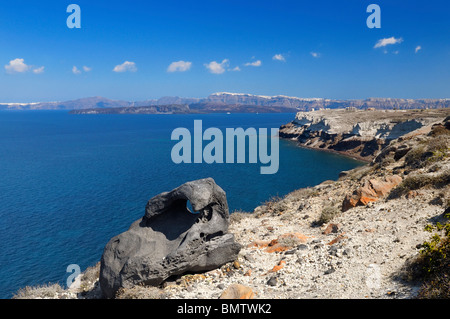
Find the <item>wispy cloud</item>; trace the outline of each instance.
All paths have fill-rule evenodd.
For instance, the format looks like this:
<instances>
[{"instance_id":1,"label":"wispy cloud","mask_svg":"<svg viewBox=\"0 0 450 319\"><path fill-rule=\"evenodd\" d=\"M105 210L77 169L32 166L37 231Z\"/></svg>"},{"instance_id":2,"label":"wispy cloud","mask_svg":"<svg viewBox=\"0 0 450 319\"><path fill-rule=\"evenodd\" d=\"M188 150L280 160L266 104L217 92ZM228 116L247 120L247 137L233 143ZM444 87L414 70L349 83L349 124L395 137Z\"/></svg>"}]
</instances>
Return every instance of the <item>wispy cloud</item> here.
<instances>
[{"instance_id":1,"label":"wispy cloud","mask_svg":"<svg viewBox=\"0 0 450 319\"><path fill-rule=\"evenodd\" d=\"M224 59L221 63L219 63L215 61L205 64L205 66L209 71L211 73L216 74L220 74L224 73L226 69L229 65L229 61L228 59Z\"/></svg>"},{"instance_id":2,"label":"wispy cloud","mask_svg":"<svg viewBox=\"0 0 450 319\"><path fill-rule=\"evenodd\" d=\"M127 72L136 72L137 70L137 68L135 62L125 61L125 62L121 64L114 67L113 71L116 72L120 73Z\"/></svg>"},{"instance_id":3,"label":"wispy cloud","mask_svg":"<svg viewBox=\"0 0 450 319\"><path fill-rule=\"evenodd\" d=\"M93 69L91 67L83 66L81 71L78 67L74 66L73 65L72 72L74 74L81 74L83 69L84 72L89 72Z\"/></svg>"},{"instance_id":4,"label":"wispy cloud","mask_svg":"<svg viewBox=\"0 0 450 319\"><path fill-rule=\"evenodd\" d=\"M316 52L310 52L311 56L315 58L318 58L322 55L320 53Z\"/></svg>"},{"instance_id":5,"label":"wispy cloud","mask_svg":"<svg viewBox=\"0 0 450 319\"><path fill-rule=\"evenodd\" d=\"M72 71L73 74L81 74L81 70L80 70L75 66L73 66Z\"/></svg>"},{"instance_id":6,"label":"wispy cloud","mask_svg":"<svg viewBox=\"0 0 450 319\"><path fill-rule=\"evenodd\" d=\"M249 66L258 67L262 65L262 64L261 60L257 60L257 61L245 63L244 66Z\"/></svg>"},{"instance_id":7,"label":"wispy cloud","mask_svg":"<svg viewBox=\"0 0 450 319\"><path fill-rule=\"evenodd\" d=\"M285 62L286 60L285 56L281 54L275 54L272 58L272 59L277 61L281 61Z\"/></svg>"},{"instance_id":8,"label":"wispy cloud","mask_svg":"<svg viewBox=\"0 0 450 319\"><path fill-rule=\"evenodd\" d=\"M417 52L423 48L419 45L419 47L418 45L415 49L415 53L419 53Z\"/></svg>"},{"instance_id":9,"label":"wispy cloud","mask_svg":"<svg viewBox=\"0 0 450 319\"><path fill-rule=\"evenodd\" d=\"M45 67L43 66L39 67L33 69L33 73L38 74L40 74L44 72Z\"/></svg>"},{"instance_id":10,"label":"wispy cloud","mask_svg":"<svg viewBox=\"0 0 450 319\"><path fill-rule=\"evenodd\" d=\"M180 61L176 61L178 62L172 62L169 66L167 70L167 72L183 72L187 71L191 68L192 64L192 62Z\"/></svg>"},{"instance_id":11,"label":"wispy cloud","mask_svg":"<svg viewBox=\"0 0 450 319\"><path fill-rule=\"evenodd\" d=\"M374 47L374 48L378 48L388 46L386 45L391 45L403 42L403 39L401 38L389 37L391 38L385 38L378 40Z\"/></svg>"},{"instance_id":12,"label":"wispy cloud","mask_svg":"<svg viewBox=\"0 0 450 319\"><path fill-rule=\"evenodd\" d=\"M235 68L228 70L231 71L241 71L240 67L238 66L234 67Z\"/></svg>"}]
</instances>

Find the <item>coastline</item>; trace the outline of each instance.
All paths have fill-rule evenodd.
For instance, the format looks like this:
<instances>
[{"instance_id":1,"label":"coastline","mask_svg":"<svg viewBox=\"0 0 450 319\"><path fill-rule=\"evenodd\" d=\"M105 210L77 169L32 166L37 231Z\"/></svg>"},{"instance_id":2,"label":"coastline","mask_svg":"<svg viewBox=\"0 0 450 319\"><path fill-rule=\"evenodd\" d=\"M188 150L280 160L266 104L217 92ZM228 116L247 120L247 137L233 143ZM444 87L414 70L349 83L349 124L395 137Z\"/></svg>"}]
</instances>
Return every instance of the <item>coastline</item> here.
<instances>
[{"instance_id":1,"label":"coastline","mask_svg":"<svg viewBox=\"0 0 450 319\"><path fill-rule=\"evenodd\" d=\"M280 136L282 139L291 141L296 143L296 146L301 148L319 151L324 152L326 152L339 155L368 164L369 164L373 161L374 157L369 158L360 156L361 155L353 154L343 151L339 151L331 149L317 147L305 145L300 142L295 138L284 137Z\"/></svg>"},{"instance_id":2,"label":"coastline","mask_svg":"<svg viewBox=\"0 0 450 319\"><path fill-rule=\"evenodd\" d=\"M229 230L243 247L236 261L214 270L198 274L186 274L167 282L158 287L137 286L121 290L115 298L124 299L136 298L149 299L219 299L228 288L240 285L253 292L244 296L258 299L337 298L406 299L417 298L424 294L421 282L411 281L409 267L415 263L421 254L421 248L431 235L425 229L432 219L446 224L444 213L448 211L450 200L449 172L450 168L448 141L449 120L445 123L415 132L408 140L401 138L394 140L377 154L374 160L349 171L334 181L325 181L315 186L294 190L283 198L269 201L255 208L252 213L231 213ZM60 288L51 298L64 298L83 299L102 298L98 280L99 264L85 271L80 277L81 287L65 290ZM442 154L428 151L437 143L446 143ZM414 157L419 150L423 154L433 154L431 158ZM33 298L23 292L19 292L16 298ZM422 166L417 166L410 158L420 162ZM417 179L422 182L416 185L410 182ZM369 282L367 278L374 278L375 283ZM399 152L408 149L407 153Z\"/></svg>"}]
</instances>

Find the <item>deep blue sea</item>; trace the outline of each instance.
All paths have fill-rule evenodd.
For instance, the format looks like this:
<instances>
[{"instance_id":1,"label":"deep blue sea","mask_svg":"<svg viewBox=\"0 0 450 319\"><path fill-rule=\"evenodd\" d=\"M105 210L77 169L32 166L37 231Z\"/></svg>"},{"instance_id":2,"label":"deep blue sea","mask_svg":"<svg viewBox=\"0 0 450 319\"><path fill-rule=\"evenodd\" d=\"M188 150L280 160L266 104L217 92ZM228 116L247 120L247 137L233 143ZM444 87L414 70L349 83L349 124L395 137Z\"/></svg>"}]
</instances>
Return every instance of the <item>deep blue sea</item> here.
<instances>
[{"instance_id":1,"label":"deep blue sea","mask_svg":"<svg viewBox=\"0 0 450 319\"><path fill-rule=\"evenodd\" d=\"M192 130L195 118L203 120L203 129L210 127L224 128L251 127L275 128L292 120L295 114L219 114L197 115L73 115L60 111L1 111L0 116L0 298L9 298L23 286L59 282L64 286L67 276L66 269L69 264L78 264L82 271L100 260L105 244L114 236L126 230L132 222L143 216L146 203L150 198L164 191L168 191L188 181L211 176L226 191L230 212L237 210L250 211L273 196L282 196L296 189L315 185L325 180L337 179L339 171L348 170L363 163L334 154L300 148L293 141L280 140L279 171L272 175L260 175L261 164L174 164L171 159L171 149L178 141L171 141L171 132L179 126Z\"/></svg>"}]
</instances>

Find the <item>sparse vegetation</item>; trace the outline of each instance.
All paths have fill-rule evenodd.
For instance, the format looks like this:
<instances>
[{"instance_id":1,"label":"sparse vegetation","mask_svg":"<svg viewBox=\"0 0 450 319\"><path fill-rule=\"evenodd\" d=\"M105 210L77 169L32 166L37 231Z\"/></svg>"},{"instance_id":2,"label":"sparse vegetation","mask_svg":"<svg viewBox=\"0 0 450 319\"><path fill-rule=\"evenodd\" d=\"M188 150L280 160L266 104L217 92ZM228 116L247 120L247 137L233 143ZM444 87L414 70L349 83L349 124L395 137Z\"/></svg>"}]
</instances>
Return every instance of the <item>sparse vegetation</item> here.
<instances>
[{"instance_id":1,"label":"sparse vegetation","mask_svg":"<svg viewBox=\"0 0 450 319\"><path fill-rule=\"evenodd\" d=\"M277 196L274 196L264 203L264 205L266 205L268 211L273 214L279 214L283 212L288 208L286 204L281 197Z\"/></svg>"},{"instance_id":2,"label":"sparse vegetation","mask_svg":"<svg viewBox=\"0 0 450 319\"><path fill-rule=\"evenodd\" d=\"M240 222L242 219L247 218L251 216L251 214L242 210L237 210L230 214L230 223L232 224Z\"/></svg>"},{"instance_id":3,"label":"sparse vegetation","mask_svg":"<svg viewBox=\"0 0 450 319\"><path fill-rule=\"evenodd\" d=\"M314 192L314 189L310 187L306 187L308 188L302 188L294 191L289 194L288 196L293 198L296 199L306 199L311 196Z\"/></svg>"},{"instance_id":4,"label":"sparse vegetation","mask_svg":"<svg viewBox=\"0 0 450 319\"><path fill-rule=\"evenodd\" d=\"M49 283L47 284L41 285L30 287L32 286L27 286L18 290L16 294L13 295L12 299L50 299L54 298L58 294L64 292L64 289L57 283L53 284Z\"/></svg>"},{"instance_id":5,"label":"sparse vegetation","mask_svg":"<svg viewBox=\"0 0 450 319\"><path fill-rule=\"evenodd\" d=\"M156 287L146 286L141 285L137 285L131 288L120 288L116 295L116 299L166 299L166 296L162 290Z\"/></svg>"},{"instance_id":6,"label":"sparse vegetation","mask_svg":"<svg viewBox=\"0 0 450 319\"><path fill-rule=\"evenodd\" d=\"M435 125L432 130L431 134L429 135L434 136L442 136L442 135L446 136L450 135L450 130L445 127L446 126L440 125Z\"/></svg>"},{"instance_id":7,"label":"sparse vegetation","mask_svg":"<svg viewBox=\"0 0 450 319\"><path fill-rule=\"evenodd\" d=\"M330 222L334 217L341 213L341 211L338 207L330 205L323 207L321 214L318 221L316 222L320 225Z\"/></svg>"},{"instance_id":8,"label":"sparse vegetation","mask_svg":"<svg viewBox=\"0 0 450 319\"><path fill-rule=\"evenodd\" d=\"M426 187L442 188L450 183L450 171L445 171L438 174L417 174L408 176L403 180L401 184L391 191L388 198L390 199L397 198L408 193L408 192L413 190L417 190L421 188Z\"/></svg>"},{"instance_id":9,"label":"sparse vegetation","mask_svg":"<svg viewBox=\"0 0 450 319\"><path fill-rule=\"evenodd\" d=\"M427 166L431 164L442 160L448 156L449 146L449 139L448 135L439 135L432 138L428 139L415 147L408 152L405 157L405 165L410 168L415 169L422 168Z\"/></svg>"},{"instance_id":10,"label":"sparse vegetation","mask_svg":"<svg viewBox=\"0 0 450 319\"><path fill-rule=\"evenodd\" d=\"M293 248L299 245L301 242L298 237L292 236L283 236L278 239L278 244L285 247L289 248Z\"/></svg>"},{"instance_id":11,"label":"sparse vegetation","mask_svg":"<svg viewBox=\"0 0 450 319\"><path fill-rule=\"evenodd\" d=\"M446 222L442 224L438 222L434 225L427 225L425 231L434 231L436 232L429 241L423 243L419 257L413 264L417 276L423 279L424 283L419 291L418 298L426 299L437 298L450 298L450 221L449 223L450 213L445 214Z\"/></svg>"},{"instance_id":12,"label":"sparse vegetation","mask_svg":"<svg viewBox=\"0 0 450 319\"><path fill-rule=\"evenodd\" d=\"M353 169L346 172L347 174L343 177L346 178L347 178L353 181L358 181L362 179L362 177L366 176L367 175L375 169L373 166L368 165L364 165Z\"/></svg>"}]
</instances>

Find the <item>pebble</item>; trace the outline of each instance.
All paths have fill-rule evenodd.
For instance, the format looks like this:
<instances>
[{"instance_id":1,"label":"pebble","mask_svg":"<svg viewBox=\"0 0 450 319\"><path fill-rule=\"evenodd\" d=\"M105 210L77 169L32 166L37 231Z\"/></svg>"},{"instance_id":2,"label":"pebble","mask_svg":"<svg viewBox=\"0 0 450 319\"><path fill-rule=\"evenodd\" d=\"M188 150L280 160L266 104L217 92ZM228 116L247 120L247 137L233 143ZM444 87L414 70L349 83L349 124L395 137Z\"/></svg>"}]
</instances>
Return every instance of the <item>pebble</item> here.
<instances>
[{"instance_id":1,"label":"pebble","mask_svg":"<svg viewBox=\"0 0 450 319\"><path fill-rule=\"evenodd\" d=\"M267 285L272 286L276 286L278 282L278 280L276 276L272 276L267 282Z\"/></svg>"},{"instance_id":2,"label":"pebble","mask_svg":"<svg viewBox=\"0 0 450 319\"><path fill-rule=\"evenodd\" d=\"M335 269L333 268L331 268L327 270L324 272L325 275L330 274L335 272Z\"/></svg>"}]
</instances>

